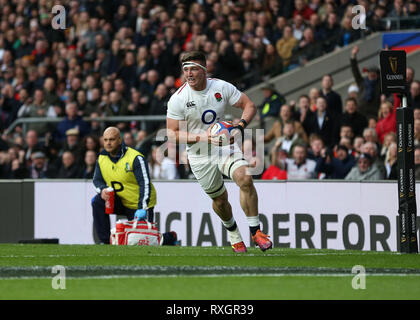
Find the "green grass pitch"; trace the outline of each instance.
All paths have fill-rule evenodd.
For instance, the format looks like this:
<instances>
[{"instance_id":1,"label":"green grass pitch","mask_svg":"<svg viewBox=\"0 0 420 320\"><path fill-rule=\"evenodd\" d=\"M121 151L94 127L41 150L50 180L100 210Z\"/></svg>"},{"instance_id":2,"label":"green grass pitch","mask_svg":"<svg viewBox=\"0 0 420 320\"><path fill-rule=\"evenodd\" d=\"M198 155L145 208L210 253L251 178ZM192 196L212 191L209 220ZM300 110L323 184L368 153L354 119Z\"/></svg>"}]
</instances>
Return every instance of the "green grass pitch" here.
<instances>
[{"instance_id":1,"label":"green grass pitch","mask_svg":"<svg viewBox=\"0 0 420 320\"><path fill-rule=\"evenodd\" d=\"M228 247L142 247L87 245L36 245L0 244L0 299L105 299L202 300L213 299L217 300L302 299L420 299L420 255L383 252L347 251L275 248L264 253L257 249L250 247L247 254L236 254ZM53 276L52 267L56 265L64 265L66 274L65 289L52 289ZM356 274L351 272L354 265L361 265L366 269L365 289L353 289L352 285L355 281Z\"/></svg>"}]
</instances>

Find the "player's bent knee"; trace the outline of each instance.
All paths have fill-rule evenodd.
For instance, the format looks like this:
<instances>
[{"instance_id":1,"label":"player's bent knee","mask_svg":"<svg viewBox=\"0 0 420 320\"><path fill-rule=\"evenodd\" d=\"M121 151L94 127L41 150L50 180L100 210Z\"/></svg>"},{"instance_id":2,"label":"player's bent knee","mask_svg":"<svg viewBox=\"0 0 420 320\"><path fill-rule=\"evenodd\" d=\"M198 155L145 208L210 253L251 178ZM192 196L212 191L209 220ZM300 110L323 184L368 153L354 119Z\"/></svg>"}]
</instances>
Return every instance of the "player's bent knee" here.
<instances>
[{"instance_id":1,"label":"player's bent knee","mask_svg":"<svg viewBox=\"0 0 420 320\"><path fill-rule=\"evenodd\" d=\"M248 189L252 188L253 184L253 180L251 176L249 175L244 174L242 175L238 175L235 180L238 186L242 189Z\"/></svg>"}]
</instances>

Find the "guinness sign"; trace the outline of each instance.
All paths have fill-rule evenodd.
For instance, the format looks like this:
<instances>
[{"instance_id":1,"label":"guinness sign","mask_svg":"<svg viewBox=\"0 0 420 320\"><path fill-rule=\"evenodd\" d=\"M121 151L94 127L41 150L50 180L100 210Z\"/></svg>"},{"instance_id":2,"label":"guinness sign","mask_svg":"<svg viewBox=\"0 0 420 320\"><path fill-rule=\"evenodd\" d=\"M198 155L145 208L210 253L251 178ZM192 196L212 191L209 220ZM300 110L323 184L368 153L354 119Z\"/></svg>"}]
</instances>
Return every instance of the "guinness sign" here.
<instances>
[{"instance_id":1,"label":"guinness sign","mask_svg":"<svg viewBox=\"0 0 420 320\"><path fill-rule=\"evenodd\" d=\"M393 93L397 93L404 94L406 91L406 52L403 50L384 50L386 51L381 51L380 56L381 82L382 93L387 94Z\"/></svg>"}]
</instances>

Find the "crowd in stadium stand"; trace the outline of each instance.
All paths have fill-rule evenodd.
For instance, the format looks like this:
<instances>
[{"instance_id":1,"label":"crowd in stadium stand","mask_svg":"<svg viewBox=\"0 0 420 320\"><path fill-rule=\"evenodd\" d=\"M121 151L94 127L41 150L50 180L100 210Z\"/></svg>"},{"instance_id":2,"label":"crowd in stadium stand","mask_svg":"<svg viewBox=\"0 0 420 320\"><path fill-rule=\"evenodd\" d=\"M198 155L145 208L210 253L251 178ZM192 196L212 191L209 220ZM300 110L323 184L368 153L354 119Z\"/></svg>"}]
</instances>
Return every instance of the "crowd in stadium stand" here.
<instances>
[{"instance_id":1,"label":"crowd in stadium stand","mask_svg":"<svg viewBox=\"0 0 420 320\"><path fill-rule=\"evenodd\" d=\"M92 178L95 162L102 143L100 138L104 127L113 124L122 130L126 144L148 155L151 178L172 179L193 177L183 151L175 159L159 152L159 145L150 139L157 130L165 126L165 122L149 122L144 126L139 122L104 123L100 121L87 121L85 117L98 119L104 116L165 115L169 98L183 82L179 60L181 52L200 49L206 54L208 74L235 84L242 91L280 74L304 65L310 60L348 45L369 33L388 30L381 19L385 17L407 17L420 15L418 1L388 0L247 0L155 1L149 0L103 1L0 0L0 179L43 178ZM296 101L286 101L282 94L269 85L263 89L265 98L257 117L265 131L264 142L275 142L266 152L264 172L254 177L265 179L396 179L396 159L395 110L401 102L398 96L385 97L379 93L378 68L370 67L365 77L357 64L357 47L353 47L349 62L355 82L349 87L348 96L341 96L332 90L333 78L325 74L320 83ZM420 82L415 79L415 70L408 67L409 103L415 110L415 143L420 146ZM66 7L65 30L51 28L51 7L60 3ZM354 14L351 10L356 3L366 8L366 30L354 30L351 25ZM63 118L60 122L40 122L10 127L16 119L32 117ZM418 179L420 174L420 149L416 149L415 158ZM244 146L254 152L255 141L245 141ZM410 20L406 28L416 28L419 20Z\"/></svg>"}]
</instances>

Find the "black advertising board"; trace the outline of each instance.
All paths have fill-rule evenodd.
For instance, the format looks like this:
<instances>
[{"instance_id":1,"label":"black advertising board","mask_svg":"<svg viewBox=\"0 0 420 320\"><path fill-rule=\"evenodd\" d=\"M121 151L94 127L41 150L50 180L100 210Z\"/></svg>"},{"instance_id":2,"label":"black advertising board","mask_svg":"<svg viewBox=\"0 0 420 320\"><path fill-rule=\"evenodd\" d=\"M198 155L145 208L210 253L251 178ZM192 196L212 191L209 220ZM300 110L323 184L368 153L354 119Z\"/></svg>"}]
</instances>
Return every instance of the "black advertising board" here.
<instances>
[{"instance_id":1,"label":"black advertising board","mask_svg":"<svg viewBox=\"0 0 420 320\"><path fill-rule=\"evenodd\" d=\"M418 249L417 228L416 224L417 218L417 212L415 192L415 175L414 152L414 143L413 112L413 108L398 108L396 116L397 124L397 150L398 172L398 190L399 208L398 212L400 217L400 252L407 253L417 253Z\"/></svg>"},{"instance_id":2,"label":"black advertising board","mask_svg":"<svg viewBox=\"0 0 420 320\"><path fill-rule=\"evenodd\" d=\"M406 52L403 50L385 50L380 52L381 85L382 93L387 94L397 93L404 94L406 93Z\"/></svg>"}]
</instances>

